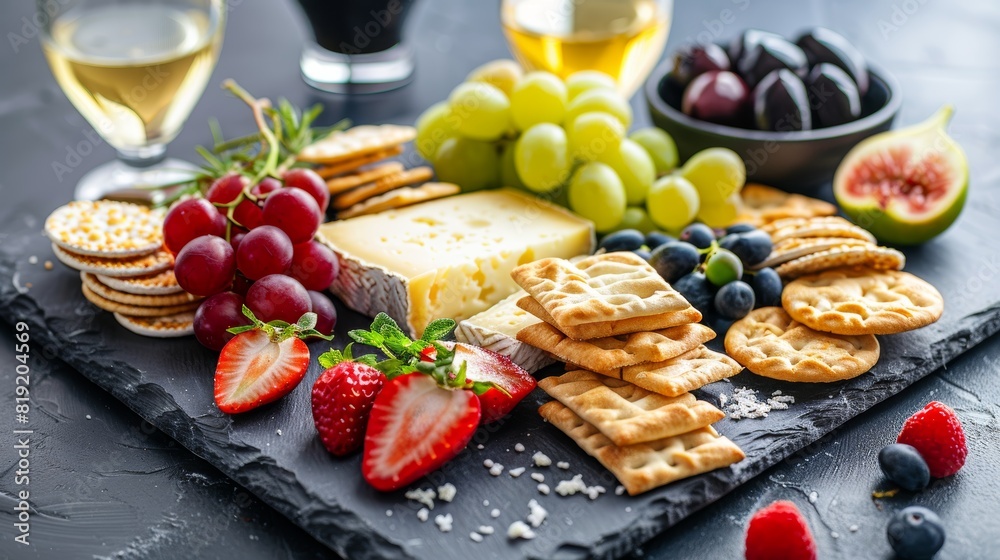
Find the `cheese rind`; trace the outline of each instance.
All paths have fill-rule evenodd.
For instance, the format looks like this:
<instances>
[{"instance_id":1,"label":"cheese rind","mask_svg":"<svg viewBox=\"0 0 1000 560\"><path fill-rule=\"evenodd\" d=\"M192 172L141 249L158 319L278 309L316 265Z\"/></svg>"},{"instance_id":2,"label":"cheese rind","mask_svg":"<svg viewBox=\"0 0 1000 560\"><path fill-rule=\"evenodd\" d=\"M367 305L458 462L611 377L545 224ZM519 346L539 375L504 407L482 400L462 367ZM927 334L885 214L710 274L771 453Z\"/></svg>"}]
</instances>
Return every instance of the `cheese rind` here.
<instances>
[{"instance_id":1,"label":"cheese rind","mask_svg":"<svg viewBox=\"0 0 1000 560\"><path fill-rule=\"evenodd\" d=\"M594 245L593 223L528 194L510 188L465 194L372 215L328 223L320 228L321 237L338 255L342 271L329 289L349 307L370 317L384 311L415 335L419 335L427 324L435 318L450 317L460 321L486 310L518 289L509 272L518 265L547 257L571 257L592 252Z\"/></svg>"},{"instance_id":2,"label":"cheese rind","mask_svg":"<svg viewBox=\"0 0 1000 560\"><path fill-rule=\"evenodd\" d=\"M545 352L516 339L517 332L523 328L542 321L515 305L517 300L526 295L525 291L519 291L498 303L489 309L460 322L455 332L455 336L458 341L476 345L508 357L531 374L556 361Z\"/></svg>"}]
</instances>

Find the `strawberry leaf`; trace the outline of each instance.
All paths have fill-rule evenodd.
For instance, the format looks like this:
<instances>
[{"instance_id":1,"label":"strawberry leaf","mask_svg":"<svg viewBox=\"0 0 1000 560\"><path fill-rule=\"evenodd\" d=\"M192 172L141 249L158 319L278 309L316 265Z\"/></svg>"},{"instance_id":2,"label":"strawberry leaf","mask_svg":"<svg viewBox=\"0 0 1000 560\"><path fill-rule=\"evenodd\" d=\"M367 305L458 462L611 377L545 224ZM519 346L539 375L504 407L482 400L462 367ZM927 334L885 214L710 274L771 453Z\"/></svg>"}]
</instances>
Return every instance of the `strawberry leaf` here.
<instances>
[{"instance_id":1,"label":"strawberry leaf","mask_svg":"<svg viewBox=\"0 0 1000 560\"><path fill-rule=\"evenodd\" d=\"M308 331L314 329L317 323L318 317L316 313L311 312L307 312L301 316L297 323L296 323L298 327L304 331Z\"/></svg>"},{"instance_id":2,"label":"strawberry leaf","mask_svg":"<svg viewBox=\"0 0 1000 560\"><path fill-rule=\"evenodd\" d=\"M442 339L447 336L456 328L457 324L453 319L447 318L440 318L432 321L426 327L420 339L425 342L431 342Z\"/></svg>"}]
</instances>

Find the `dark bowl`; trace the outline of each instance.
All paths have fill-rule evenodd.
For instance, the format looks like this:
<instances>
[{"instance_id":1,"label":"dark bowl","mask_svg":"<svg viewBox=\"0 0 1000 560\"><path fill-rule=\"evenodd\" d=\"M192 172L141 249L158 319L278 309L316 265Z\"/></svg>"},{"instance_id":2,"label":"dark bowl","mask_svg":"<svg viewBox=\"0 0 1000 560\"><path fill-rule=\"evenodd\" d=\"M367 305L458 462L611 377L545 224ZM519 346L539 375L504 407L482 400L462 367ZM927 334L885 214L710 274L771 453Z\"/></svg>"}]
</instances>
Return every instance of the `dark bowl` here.
<instances>
[{"instance_id":1,"label":"dark bowl","mask_svg":"<svg viewBox=\"0 0 1000 560\"><path fill-rule=\"evenodd\" d=\"M791 192L811 193L825 183L831 181L838 165L851 148L866 138L889 129L901 106L901 98L897 81L883 70L869 65L870 88L862 100L862 117L856 121L832 127L803 131L777 132L737 128L703 121L688 116L680 110L682 91L667 78L673 64L669 60L655 69L645 84L645 94L653 122L672 136L676 142L682 163L701 150L711 147L726 147L738 153L746 163L748 180L778 187Z\"/></svg>"}]
</instances>

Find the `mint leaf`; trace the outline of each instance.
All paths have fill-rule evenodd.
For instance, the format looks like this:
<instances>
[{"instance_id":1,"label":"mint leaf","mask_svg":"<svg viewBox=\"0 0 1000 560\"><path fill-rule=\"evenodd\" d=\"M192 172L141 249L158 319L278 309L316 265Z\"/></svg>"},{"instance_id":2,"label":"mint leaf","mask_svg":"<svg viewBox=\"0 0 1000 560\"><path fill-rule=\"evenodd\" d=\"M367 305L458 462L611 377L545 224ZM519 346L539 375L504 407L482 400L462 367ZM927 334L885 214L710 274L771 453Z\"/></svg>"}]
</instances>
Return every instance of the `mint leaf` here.
<instances>
[{"instance_id":1,"label":"mint leaf","mask_svg":"<svg viewBox=\"0 0 1000 560\"><path fill-rule=\"evenodd\" d=\"M255 325L245 325L243 326L234 327L227 329L227 333L228 332L234 335L253 330L259 328Z\"/></svg>"},{"instance_id":2,"label":"mint leaf","mask_svg":"<svg viewBox=\"0 0 1000 560\"><path fill-rule=\"evenodd\" d=\"M341 350L332 349L318 356L318 362L324 369L328 369L334 367L341 362L349 360Z\"/></svg>"},{"instance_id":3,"label":"mint leaf","mask_svg":"<svg viewBox=\"0 0 1000 560\"><path fill-rule=\"evenodd\" d=\"M371 331L379 333L382 333L385 328L390 326L397 331L402 332L397 324L389 315L384 312L380 312L373 320L371 327Z\"/></svg>"},{"instance_id":4,"label":"mint leaf","mask_svg":"<svg viewBox=\"0 0 1000 560\"><path fill-rule=\"evenodd\" d=\"M456 328L457 324L453 319L447 318L434 319L430 324L428 324L423 333L420 340L427 342L439 340L447 336Z\"/></svg>"},{"instance_id":5,"label":"mint leaf","mask_svg":"<svg viewBox=\"0 0 1000 560\"><path fill-rule=\"evenodd\" d=\"M355 341L359 343L380 348L384 345L384 338L376 332L374 332L358 329L356 330L349 331L348 336Z\"/></svg>"},{"instance_id":6,"label":"mint leaf","mask_svg":"<svg viewBox=\"0 0 1000 560\"><path fill-rule=\"evenodd\" d=\"M311 312L307 312L301 316L297 323L298 326L303 330L309 330L314 329L317 323L318 317L316 313Z\"/></svg>"}]
</instances>

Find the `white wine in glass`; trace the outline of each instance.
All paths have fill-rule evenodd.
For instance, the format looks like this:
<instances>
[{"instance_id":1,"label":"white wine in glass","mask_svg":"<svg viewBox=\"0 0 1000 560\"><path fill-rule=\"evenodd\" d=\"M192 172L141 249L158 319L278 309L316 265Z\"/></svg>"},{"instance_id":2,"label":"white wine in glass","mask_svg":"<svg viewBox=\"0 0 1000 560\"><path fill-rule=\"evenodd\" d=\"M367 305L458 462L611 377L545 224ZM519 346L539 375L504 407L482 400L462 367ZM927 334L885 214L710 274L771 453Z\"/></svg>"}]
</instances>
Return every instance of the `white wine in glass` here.
<instances>
[{"instance_id":1,"label":"white wine in glass","mask_svg":"<svg viewBox=\"0 0 1000 560\"><path fill-rule=\"evenodd\" d=\"M501 22L510 50L528 70L546 70L564 78L578 70L599 70L615 78L622 93L630 97L648 76L662 54L670 28L673 0L503 0L501 7Z\"/></svg>"},{"instance_id":2,"label":"white wine in glass","mask_svg":"<svg viewBox=\"0 0 1000 560\"><path fill-rule=\"evenodd\" d=\"M224 26L224 0L67 0L58 4L60 11L50 18L43 35L43 48L56 80L72 103L95 129L118 153L118 160L98 167L82 177L74 195L79 199L96 199L114 191L172 183L190 175L191 164L178 160L165 160L166 146L178 133L203 93L215 66L221 46ZM50 9L57 3L39 0L39 10Z\"/></svg>"}]
</instances>

